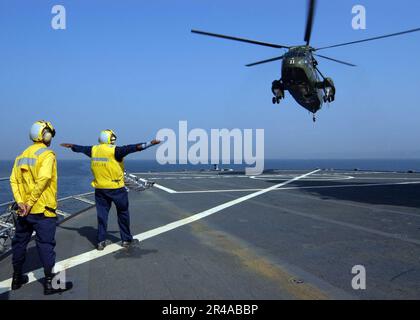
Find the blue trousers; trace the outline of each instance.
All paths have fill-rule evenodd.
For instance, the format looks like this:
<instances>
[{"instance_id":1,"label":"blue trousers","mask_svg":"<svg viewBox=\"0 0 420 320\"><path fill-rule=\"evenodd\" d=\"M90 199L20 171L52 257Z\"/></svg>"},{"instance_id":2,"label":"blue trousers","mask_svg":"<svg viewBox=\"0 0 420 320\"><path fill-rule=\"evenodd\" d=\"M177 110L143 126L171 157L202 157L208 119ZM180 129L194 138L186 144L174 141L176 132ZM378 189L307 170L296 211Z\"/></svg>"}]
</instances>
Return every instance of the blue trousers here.
<instances>
[{"instance_id":1,"label":"blue trousers","mask_svg":"<svg viewBox=\"0 0 420 320\"><path fill-rule=\"evenodd\" d=\"M119 189L95 189L95 197L98 222L98 229L97 238L98 242L105 241L107 232L108 218L109 213L112 203L115 204L117 211L118 223L120 231L120 236L122 241L132 241L133 239L130 229L130 221L129 208L128 193L125 188Z\"/></svg>"},{"instance_id":2,"label":"blue trousers","mask_svg":"<svg viewBox=\"0 0 420 320\"><path fill-rule=\"evenodd\" d=\"M36 233L35 240L38 253L43 266L45 274L51 274L53 268L55 264L56 255L54 249L56 244L55 239L56 225L57 219L55 218L46 217L42 214L30 214L25 217L18 217L16 224L16 230L15 235L12 241L12 253L13 255L12 260L14 272L18 273L22 273L23 265L26 259L27 246L34 230Z\"/></svg>"}]
</instances>

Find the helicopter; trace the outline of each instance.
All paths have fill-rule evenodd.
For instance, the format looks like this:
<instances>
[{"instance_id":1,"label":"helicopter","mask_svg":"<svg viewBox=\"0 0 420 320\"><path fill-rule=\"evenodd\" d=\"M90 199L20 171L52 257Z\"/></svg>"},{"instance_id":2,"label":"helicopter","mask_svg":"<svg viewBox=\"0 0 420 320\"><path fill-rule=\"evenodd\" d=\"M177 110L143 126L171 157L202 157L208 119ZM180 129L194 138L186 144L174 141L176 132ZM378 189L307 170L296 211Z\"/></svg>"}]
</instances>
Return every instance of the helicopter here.
<instances>
[{"instance_id":1,"label":"helicopter","mask_svg":"<svg viewBox=\"0 0 420 320\"><path fill-rule=\"evenodd\" d=\"M315 57L325 59L351 67L355 67L357 65L315 53L321 50L349 45L402 35L409 33L420 31L420 28L354 41L316 48L312 47L310 43L317 2L316 0L308 0L308 11L304 39L305 45L289 46L258 41L219 34L196 30L191 30L192 33L252 44L262 46L280 49L288 49L286 53L280 56L246 65L246 67L250 67L276 61L282 60L281 79L273 81L271 90L274 96L272 99L272 104L279 104L281 100L285 98L285 91L289 92L298 104L313 114L313 121L316 122L316 114L322 107L323 103L329 103L335 101L336 88L332 79L323 75L318 67L318 62Z\"/></svg>"}]
</instances>

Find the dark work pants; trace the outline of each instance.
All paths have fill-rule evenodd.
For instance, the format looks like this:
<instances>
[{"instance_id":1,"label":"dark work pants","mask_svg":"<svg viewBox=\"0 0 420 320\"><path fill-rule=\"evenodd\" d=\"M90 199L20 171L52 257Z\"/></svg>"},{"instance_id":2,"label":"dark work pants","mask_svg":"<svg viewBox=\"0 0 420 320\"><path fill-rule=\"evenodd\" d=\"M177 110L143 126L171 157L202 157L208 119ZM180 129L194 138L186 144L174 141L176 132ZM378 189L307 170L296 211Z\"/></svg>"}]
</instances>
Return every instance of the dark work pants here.
<instances>
[{"instance_id":1,"label":"dark work pants","mask_svg":"<svg viewBox=\"0 0 420 320\"><path fill-rule=\"evenodd\" d=\"M33 232L34 230L36 234L35 238L37 250L43 266L45 274L47 275L51 274L54 266L56 257L54 249L56 244L55 240L55 236L57 219L55 218L46 217L42 214L30 214L25 217L18 217L16 224L16 230L15 235L12 241L12 250L13 256L12 260L14 272L18 273L22 273L22 269L26 258L26 254L27 246L31 238Z\"/></svg>"},{"instance_id":2,"label":"dark work pants","mask_svg":"<svg viewBox=\"0 0 420 320\"><path fill-rule=\"evenodd\" d=\"M124 187L120 189L95 189L95 197L98 222L98 230L97 237L98 243L106 239L108 220L108 216L112 203L114 203L116 207L121 239L123 241L132 241L133 238L130 231L130 220L129 209L128 192Z\"/></svg>"}]
</instances>

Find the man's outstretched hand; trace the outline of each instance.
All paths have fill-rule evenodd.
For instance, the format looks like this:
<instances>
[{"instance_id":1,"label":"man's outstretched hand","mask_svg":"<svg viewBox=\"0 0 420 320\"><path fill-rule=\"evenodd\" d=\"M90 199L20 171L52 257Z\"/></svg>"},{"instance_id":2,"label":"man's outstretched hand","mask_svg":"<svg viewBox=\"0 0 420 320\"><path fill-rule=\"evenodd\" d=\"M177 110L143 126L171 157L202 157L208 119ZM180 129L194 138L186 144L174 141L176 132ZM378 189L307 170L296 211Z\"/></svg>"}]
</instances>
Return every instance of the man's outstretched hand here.
<instances>
[{"instance_id":1,"label":"man's outstretched hand","mask_svg":"<svg viewBox=\"0 0 420 320\"><path fill-rule=\"evenodd\" d=\"M151 144L154 145L160 144L162 142L159 140L155 139L151 141Z\"/></svg>"},{"instance_id":2,"label":"man's outstretched hand","mask_svg":"<svg viewBox=\"0 0 420 320\"><path fill-rule=\"evenodd\" d=\"M59 145L62 147L67 148L73 148L74 144L64 143L63 143Z\"/></svg>"}]
</instances>

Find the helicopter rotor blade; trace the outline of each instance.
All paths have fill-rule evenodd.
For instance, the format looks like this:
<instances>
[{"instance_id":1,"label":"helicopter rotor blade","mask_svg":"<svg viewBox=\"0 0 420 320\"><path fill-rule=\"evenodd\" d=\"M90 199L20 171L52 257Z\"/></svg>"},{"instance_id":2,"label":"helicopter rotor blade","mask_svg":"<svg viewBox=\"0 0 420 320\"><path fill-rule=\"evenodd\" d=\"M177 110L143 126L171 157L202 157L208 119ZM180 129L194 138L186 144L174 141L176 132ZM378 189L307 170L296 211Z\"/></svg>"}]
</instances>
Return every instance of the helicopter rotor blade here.
<instances>
[{"instance_id":1,"label":"helicopter rotor blade","mask_svg":"<svg viewBox=\"0 0 420 320\"><path fill-rule=\"evenodd\" d=\"M346 62L332 58L325 56L317 54L314 54L315 56L320 57L324 59L330 60L338 63L353 67L356 67L356 65Z\"/></svg>"},{"instance_id":2,"label":"helicopter rotor blade","mask_svg":"<svg viewBox=\"0 0 420 320\"><path fill-rule=\"evenodd\" d=\"M291 48L288 46L280 45L252 40L241 38L224 35L212 33L196 30L191 30L192 33L203 35L220 38L230 40L248 43L263 46L281 49L285 48L287 49Z\"/></svg>"},{"instance_id":3,"label":"helicopter rotor blade","mask_svg":"<svg viewBox=\"0 0 420 320\"><path fill-rule=\"evenodd\" d=\"M325 47L317 48L313 51L317 51L332 48L350 45L359 43L371 41L386 38L403 35L406 34L420 31L420 28L415 28L417 29L413 29L396 33L379 36L371 38L360 40L344 43L329 46Z\"/></svg>"},{"instance_id":4,"label":"helicopter rotor blade","mask_svg":"<svg viewBox=\"0 0 420 320\"><path fill-rule=\"evenodd\" d=\"M261 61L245 65L247 66L245 67L251 67L253 66L262 64L271 62L276 61L283 59L284 55L277 57Z\"/></svg>"},{"instance_id":5,"label":"helicopter rotor blade","mask_svg":"<svg viewBox=\"0 0 420 320\"><path fill-rule=\"evenodd\" d=\"M316 0L310 0L309 2L308 9L308 13L306 26L304 40L305 42L308 47L310 42L312 30L314 19L316 4Z\"/></svg>"}]
</instances>

